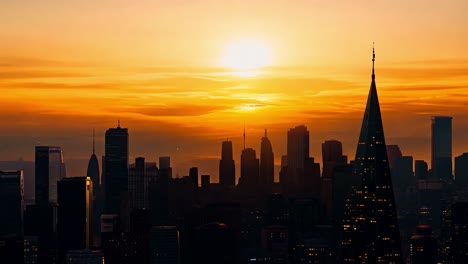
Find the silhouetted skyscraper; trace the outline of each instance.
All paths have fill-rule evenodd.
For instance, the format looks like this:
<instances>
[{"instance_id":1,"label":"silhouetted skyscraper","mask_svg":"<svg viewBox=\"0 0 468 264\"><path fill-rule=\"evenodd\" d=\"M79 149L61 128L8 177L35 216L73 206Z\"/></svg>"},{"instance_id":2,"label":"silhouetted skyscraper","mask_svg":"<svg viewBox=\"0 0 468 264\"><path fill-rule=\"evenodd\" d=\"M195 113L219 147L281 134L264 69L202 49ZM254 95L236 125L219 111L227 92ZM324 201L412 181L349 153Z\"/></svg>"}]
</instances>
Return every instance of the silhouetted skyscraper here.
<instances>
[{"instance_id":1,"label":"silhouetted skyscraper","mask_svg":"<svg viewBox=\"0 0 468 264\"><path fill-rule=\"evenodd\" d=\"M93 145L92 154L89 160L89 161L87 169L87 175L85 175L90 177L93 183L94 192L96 192L96 189L100 187L101 183L99 167L99 165L97 157L95 153L95 140L94 129L93 132Z\"/></svg>"},{"instance_id":2,"label":"silhouetted skyscraper","mask_svg":"<svg viewBox=\"0 0 468 264\"><path fill-rule=\"evenodd\" d=\"M129 140L128 133L128 129L124 128L120 128L120 123L117 128L111 128L106 131L105 138L105 167L104 171L105 175L104 179L105 183L105 212L111 214L120 213L122 197L128 190L128 161L129 157L128 144Z\"/></svg>"},{"instance_id":3,"label":"silhouetted skyscraper","mask_svg":"<svg viewBox=\"0 0 468 264\"><path fill-rule=\"evenodd\" d=\"M93 184L90 177L74 177L72 178L65 178L58 182L58 200L59 204L58 213L58 228L59 246L61 258L64 258L68 250L77 249L89 249L92 244L92 211Z\"/></svg>"},{"instance_id":4,"label":"silhouetted skyscraper","mask_svg":"<svg viewBox=\"0 0 468 264\"><path fill-rule=\"evenodd\" d=\"M388 161L390 169L392 169L395 161L400 158L402 157L402 153L398 145L387 145L386 147L387 151Z\"/></svg>"},{"instance_id":5,"label":"silhouetted skyscraper","mask_svg":"<svg viewBox=\"0 0 468 264\"><path fill-rule=\"evenodd\" d=\"M333 209L332 210L333 198L332 190L333 186L332 178L334 171L335 167L340 166L346 165L347 161L347 156L344 156L342 150L342 142L335 140L326 140L322 145L322 153L323 171L321 179L320 187L321 199L322 203L325 204L328 216L331 217Z\"/></svg>"},{"instance_id":6,"label":"silhouetted skyscraper","mask_svg":"<svg viewBox=\"0 0 468 264\"><path fill-rule=\"evenodd\" d=\"M150 239L150 264L158 264L162 263L167 264L178 264L180 257L179 236L179 232L175 226L154 226L151 228Z\"/></svg>"},{"instance_id":7,"label":"silhouetted skyscraper","mask_svg":"<svg viewBox=\"0 0 468 264\"><path fill-rule=\"evenodd\" d=\"M354 201L350 201L350 205L343 221L342 262L381 263L402 263L400 234L389 166L379 103L375 81L374 66L372 72L372 80L356 152L354 174L361 179L361 184L354 192ZM375 52L373 58L373 67L375 59Z\"/></svg>"},{"instance_id":8,"label":"silhouetted skyscraper","mask_svg":"<svg viewBox=\"0 0 468 264\"><path fill-rule=\"evenodd\" d=\"M35 201L36 205L48 205L49 203L56 204L57 202L57 182L65 177L65 169L62 152L60 147L36 146L35 151L35 171L36 197Z\"/></svg>"},{"instance_id":9,"label":"silhouetted skyscraper","mask_svg":"<svg viewBox=\"0 0 468 264\"><path fill-rule=\"evenodd\" d=\"M273 185L274 181L274 154L272 149L272 145L270 141L267 136L267 131L265 128L265 134L263 138L262 136L261 142L260 165L260 176L259 183L263 186L269 190L271 190L271 186Z\"/></svg>"},{"instance_id":10,"label":"silhouetted skyscraper","mask_svg":"<svg viewBox=\"0 0 468 264\"><path fill-rule=\"evenodd\" d=\"M302 125L290 129L287 134L287 172L285 177L282 178L286 181L281 183L289 191L295 191L302 186L303 186L307 159L309 158L309 132L306 127L307 126Z\"/></svg>"},{"instance_id":11,"label":"silhouetted skyscraper","mask_svg":"<svg viewBox=\"0 0 468 264\"><path fill-rule=\"evenodd\" d=\"M222 144L221 158L219 168L219 181L220 185L225 186L234 186L235 184L235 166L233 158L233 151L232 142L230 141L223 141Z\"/></svg>"},{"instance_id":12,"label":"silhouetted skyscraper","mask_svg":"<svg viewBox=\"0 0 468 264\"><path fill-rule=\"evenodd\" d=\"M342 146L342 142L335 140L326 140L322 145L322 155L323 169L322 178L331 178L333 174L333 168L338 165L346 165L347 161L347 156L343 156Z\"/></svg>"},{"instance_id":13,"label":"silhouetted skyscraper","mask_svg":"<svg viewBox=\"0 0 468 264\"><path fill-rule=\"evenodd\" d=\"M130 207L140 209L149 209L149 184L152 179L156 179L157 174L158 170L157 166L155 162L150 163L145 161L144 157L139 157L135 159L135 163L129 165L129 191L131 203Z\"/></svg>"},{"instance_id":14,"label":"silhouetted skyscraper","mask_svg":"<svg viewBox=\"0 0 468 264\"><path fill-rule=\"evenodd\" d=\"M189 176L194 186L194 190L196 190L197 189L199 185L198 168L196 167L191 167L189 170Z\"/></svg>"},{"instance_id":15,"label":"silhouetted skyscraper","mask_svg":"<svg viewBox=\"0 0 468 264\"><path fill-rule=\"evenodd\" d=\"M23 171L0 171L0 210L1 214L0 221L0 237L7 235L11 235L17 237L23 237L23 222L24 200L24 188Z\"/></svg>"},{"instance_id":16,"label":"silhouetted skyscraper","mask_svg":"<svg viewBox=\"0 0 468 264\"><path fill-rule=\"evenodd\" d=\"M449 181L453 179L452 174L452 117L446 116L433 116L432 118L431 153L431 163L432 177L436 179L449 180Z\"/></svg>"},{"instance_id":17,"label":"silhouetted skyscraper","mask_svg":"<svg viewBox=\"0 0 468 264\"><path fill-rule=\"evenodd\" d=\"M415 165L414 163L415 169L415 176L417 180L423 180L427 179L428 175L428 167L427 163L423 160L415 160Z\"/></svg>"},{"instance_id":18,"label":"silhouetted skyscraper","mask_svg":"<svg viewBox=\"0 0 468 264\"><path fill-rule=\"evenodd\" d=\"M241 158L241 175L239 181L239 186L240 186L251 191L256 190L258 191L259 183L259 159L256 158L256 153L254 149L250 148L247 148L242 151Z\"/></svg>"},{"instance_id":19,"label":"silhouetted skyscraper","mask_svg":"<svg viewBox=\"0 0 468 264\"><path fill-rule=\"evenodd\" d=\"M459 186L468 187L468 153L463 153L463 154L457 157L455 157L455 181L458 187Z\"/></svg>"}]
</instances>

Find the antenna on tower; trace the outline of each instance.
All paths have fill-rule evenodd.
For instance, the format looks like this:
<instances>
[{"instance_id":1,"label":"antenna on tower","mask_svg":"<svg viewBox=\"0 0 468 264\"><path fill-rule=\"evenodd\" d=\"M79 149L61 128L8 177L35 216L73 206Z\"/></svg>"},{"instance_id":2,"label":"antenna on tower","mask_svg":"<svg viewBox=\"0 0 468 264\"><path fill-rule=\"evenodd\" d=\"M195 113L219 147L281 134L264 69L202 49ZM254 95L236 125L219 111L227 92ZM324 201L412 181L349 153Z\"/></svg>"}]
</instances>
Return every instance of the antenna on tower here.
<instances>
[{"instance_id":1,"label":"antenna on tower","mask_svg":"<svg viewBox=\"0 0 468 264\"><path fill-rule=\"evenodd\" d=\"M93 128L93 156L95 153L95 128Z\"/></svg>"},{"instance_id":2,"label":"antenna on tower","mask_svg":"<svg viewBox=\"0 0 468 264\"><path fill-rule=\"evenodd\" d=\"M372 76L373 80L375 78L374 67L375 58L375 54L374 41L373 43L373 51L372 66Z\"/></svg>"},{"instance_id":3,"label":"antenna on tower","mask_svg":"<svg viewBox=\"0 0 468 264\"><path fill-rule=\"evenodd\" d=\"M243 148L245 151L245 140L246 136L245 131L245 122L244 120L244 125L243 140Z\"/></svg>"},{"instance_id":4,"label":"antenna on tower","mask_svg":"<svg viewBox=\"0 0 468 264\"><path fill-rule=\"evenodd\" d=\"M120 128L120 119L118 119L118 127L116 128Z\"/></svg>"}]
</instances>

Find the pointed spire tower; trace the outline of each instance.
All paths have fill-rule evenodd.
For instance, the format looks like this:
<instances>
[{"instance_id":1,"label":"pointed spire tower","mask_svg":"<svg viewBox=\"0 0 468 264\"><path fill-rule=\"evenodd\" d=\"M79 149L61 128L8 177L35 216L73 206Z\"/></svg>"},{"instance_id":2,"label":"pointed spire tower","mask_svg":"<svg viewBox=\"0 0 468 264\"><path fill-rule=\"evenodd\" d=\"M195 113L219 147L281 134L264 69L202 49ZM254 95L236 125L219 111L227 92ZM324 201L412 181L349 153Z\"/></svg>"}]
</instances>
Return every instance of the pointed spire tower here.
<instances>
[{"instance_id":1,"label":"pointed spire tower","mask_svg":"<svg viewBox=\"0 0 468 264\"><path fill-rule=\"evenodd\" d=\"M94 186L96 187L100 185L100 174L99 165L97 157L95 153L95 130L93 127L93 137L92 154L89 161L86 175L90 177L92 181Z\"/></svg>"},{"instance_id":2,"label":"pointed spire tower","mask_svg":"<svg viewBox=\"0 0 468 264\"><path fill-rule=\"evenodd\" d=\"M342 258L343 262L382 263L402 263L400 236L391 178L387 154L381 114L375 80L374 64L375 60L375 53L373 48L372 69L372 80L363 119L359 140L357 147L354 168L353 177L359 177L361 184L355 188L349 201L350 206L346 209L343 227L343 244Z\"/></svg>"}]
</instances>

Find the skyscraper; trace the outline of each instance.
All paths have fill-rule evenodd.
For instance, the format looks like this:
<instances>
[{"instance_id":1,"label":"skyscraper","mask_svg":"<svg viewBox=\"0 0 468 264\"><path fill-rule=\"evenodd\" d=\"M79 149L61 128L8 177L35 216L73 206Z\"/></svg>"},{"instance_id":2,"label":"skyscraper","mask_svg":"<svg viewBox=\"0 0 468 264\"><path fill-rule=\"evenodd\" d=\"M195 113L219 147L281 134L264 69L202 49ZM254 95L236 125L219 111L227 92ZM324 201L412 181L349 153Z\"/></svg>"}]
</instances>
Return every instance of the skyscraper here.
<instances>
[{"instance_id":1,"label":"skyscraper","mask_svg":"<svg viewBox=\"0 0 468 264\"><path fill-rule=\"evenodd\" d=\"M92 154L89 160L88 166L87 168L87 172L86 176L89 176L93 182L94 193L98 187L101 185L100 173L99 169L99 165L97 157L95 153L95 138L94 129L93 132L93 143Z\"/></svg>"},{"instance_id":2,"label":"skyscraper","mask_svg":"<svg viewBox=\"0 0 468 264\"><path fill-rule=\"evenodd\" d=\"M7 235L12 235L16 237L23 237L23 222L24 200L24 190L23 171L0 171L0 211L2 215L0 218L0 237Z\"/></svg>"},{"instance_id":3,"label":"skyscraper","mask_svg":"<svg viewBox=\"0 0 468 264\"><path fill-rule=\"evenodd\" d=\"M432 124L431 129L432 133L431 138L431 162L432 178L445 180L450 181L453 179L452 174L452 117L446 116L433 116L432 119Z\"/></svg>"},{"instance_id":4,"label":"skyscraper","mask_svg":"<svg viewBox=\"0 0 468 264\"><path fill-rule=\"evenodd\" d=\"M365 263L402 263L400 236L389 165L388 161L381 115L375 80L374 68L375 52L373 56L372 80L366 106L356 153L353 176L362 179L359 187L355 188L353 201L350 203L343 222L342 257L342 262L354 263L358 262Z\"/></svg>"},{"instance_id":5,"label":"skyscraper","mask_svg":"<svg viewBox=\"0 0 468 264\"><path fill-rule=\"evenodd\" d=\"M281 183L289 191L295 191L304 184L305 169L307 160L309 157L309 132L305 126L301 125L290 129L287 134L287 165L286 174L287 176L282 178L286 181Z\"/></svg>"},{"instance_id":6,"label":"skyscraper","mask_svg":"<svg viewBox=\"0 0 468 264\"><path fill-rule=\"evenodd\" d=\"M261 142L260 165L260 174L259 183L266 188L270 190L274 182L274 154L272 149L272 145L270 141L267 136L267 131L265 128L265 134L263 138L262 136Z\"/></svg>"},{"instance_id":7,"label":"skyscraper","mask_svg":"<svg viewBox=\"0 0 468 264\"><path fill-rule=\"evenodd\" d=\"M414 163L415 169L415 176L417 180L423 180L427 179L428 171L428 167L427 163L423 160L415 160L415 165Z\"/></svg>"},{"instance_id":8,"label":"skyscraper","mask_svg":"<svg viewBox=\"0 0 468 264\"><path fill-rule=\"evenodd\" d=\"M455 157L455 181L457 185L458 186L463 187L467 187L468 185L468 153L463 153L463 154L457 157Z\"/></svg>"},{"instance_id":9,"label":"skyscraper","mask_svg":"<svg viewBox=\"0 0 468 264\"><path fill-rule=\"evenodd\" d=\"M333 196L332 192L333 186L332 176L336 167L346 165L347 161L347 156L344 156L342 150L342 142L335 140L326 140L322 145L322 154L323 170L320 185L320 195L322 203L325 205L327 212L328 216L331 217L333 209L332 210L333 200Z\"/></svg>"},{"instance_id":10,"label":"skyscraper","mask_svg":"<svg viewBox=\"0 0 468 264\"><path fill-rule=\"evenodd\" d=\"M259 185L259 159L256 158L256 151L251 148L247 148L242 151L241 158L241 173L239 181L239 185L243 188L251 191L256 190L258 191Z\"/></svg>"},{"instance_id":11,"label":"skyscraper","mask_svg":"<svg viewBox=\"0 0 468 264\"><path fill-rule=\"evenodd\" d=\"M452 222L451 227L451 235L452 239L451 252L454 262L452 263L468 263L468 202L457 202L451 205L451 218Z\"/></svg>"},{"instance_id":12,"label":"skyscraper","mask_svg":"<svg viewBox=\"0 0 468 264\"><path fill-rule=\"evenodd\" d=\"M189 176L194 186L194 190L198 189L199 184L198 169L197 167L191 167L189 170Z\"/></svg>"},{"instance_id":13,"label":"skyscraper","mask_svg":"<svg viewBox=\"0 0 468 264\"><path fill-rule=\"evenodd\" d=\"M72 178L65 178L58 182L58 200L59 204L58 213L58 231L60 255L63 260L68 250L77 249L89 249L92 241L92 207L93 187L90 177L74 177Z\"/></svg>"},{"instance_id":14,"label":"skyscraper","mask_svg":"<svg viewBox=\"0 0 468 264\"><path fill-rule=\"evenodd\" d=\"M323 169L322 178L331 178L333 174L333 167L340 165L346 165L347 161L347 156L343 156L342 146L342 142L335 140L326 140L322 145L322 155Z\"/></svg>"},{"instance_id":15,"label":"skyscraper","mask_svg":"<svg viewBox=\"0 0 468 264\"><path fill-rule=\"evenodd\" d=\"M221 158L219 166L219 181L220 185L225 186L234 186L235 184L235 166L233 158L233 151L232 142L230 141L223 141L222 143Z\"/></svg>"},{"instance_id":16,"label":"skyscraper","mask_svg":"<svg viewBox=\"0 0 468 264\"><path fill-rule=\"evenodd\" d=\"M65 176L65 169L62 152L60 147L36 146L35 149L35 182L36 186L35 201L36 205L40 205L57 204L57 182Z\"/></svg>"},{"instance_id":17,"label":"skyscraper","mask_svg":"<svg viewBox=\"0 0 468 264\"><path fill-rule=\"evenodd\" d=\"M121 199L124 194L128 189L128 158L129 160L128 144L129 140L127 128L121 128L119 123L117 128L111 128L106 131L105 138L105 154L104 171L105 175L104 179L105 183L105 212L109 214L120 213Z\"/></svg>"},{"instance_id":18,"label":"skyscraper","mask_svg":"<svg viewBox=\"0 0 468 264\"><path fill-rule=\"evenodd\" d=\"M158 170L157 166L155 162L145 162L145 160L142 156L135 159L135 163L129 165L129 192L131 200L130 208L145 209L143 208L149 209L149 184L151 180L155 180L157 175Z\"/></svg>"}]
</instances>

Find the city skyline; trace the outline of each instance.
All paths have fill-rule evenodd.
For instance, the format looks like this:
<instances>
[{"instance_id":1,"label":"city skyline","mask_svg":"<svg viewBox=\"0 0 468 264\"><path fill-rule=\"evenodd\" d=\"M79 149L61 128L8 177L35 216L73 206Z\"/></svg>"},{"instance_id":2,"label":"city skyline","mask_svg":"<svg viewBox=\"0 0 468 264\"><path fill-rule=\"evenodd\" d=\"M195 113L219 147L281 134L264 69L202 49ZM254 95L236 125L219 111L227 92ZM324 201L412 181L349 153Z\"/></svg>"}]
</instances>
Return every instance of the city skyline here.
<instances>
[{"instance_id":1,"label":"city skyline","mask_svg":"<svg viewBox=\"0 0 468 264\"><path fill-rule=\"evenodd\" d=\"M94 4L71 1L66 5L49 0L39 4L4 1L0 13L0 33L6 39L0 44L1 74L0 89L7 91L1 99L0 123L16 123L2 130L0 160L19 159L34 160L33 145L60 145L67 161L77 161L78 165L70 164L70 173L83 175L78 168L90 157L91 129L96 128L96 155L104 154L104 130L114 126L119 118L133 133L130 159L140 156L172 156L176 172L182 173L194 163L201 168L207 161L215 171L220 142L228 137L232 142L237 163L242 149L242 130L245 121L247 133L246 143L258 151L263 130L267 127L276 155L274 164L279 165L281 156L286 152L285 130L304 123L311 132L311 155L320 161L320 143L334 138L342 142L345 155L352 156L358 133L359 114L365 102L365 89L369 63L365 58L374 40L379 51L378 72L383 115L388 144L398 144L404 153L420 160L430 161L430 117L437 115L453 115L453 156L459 155L468 149L468 143L462 136L468 128L468 113L464 103L468 95L468 57L464 49L468 43L465 12L468 5L465 1L452 1L448 4L437 1L384 1L348 3L343 1L297 1L294 6L281 1L248 3L240 1L224 4L206 0L189 3L174 1L135 5L123 0L115 1L109 9L104 3ZM225 53L233 44L247 40L266 46L271 56L268 65L242 77L231 60L231 68L222 63ZM125 27L119 20L126 17ZM174 48L179 52L167 52Z\"/></svg>"}]
</instances>

